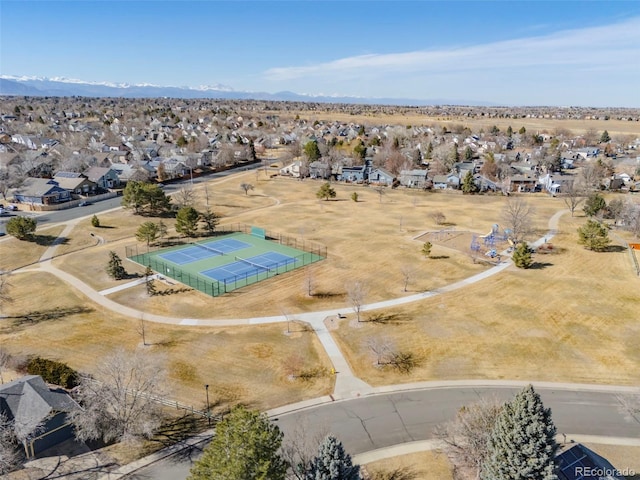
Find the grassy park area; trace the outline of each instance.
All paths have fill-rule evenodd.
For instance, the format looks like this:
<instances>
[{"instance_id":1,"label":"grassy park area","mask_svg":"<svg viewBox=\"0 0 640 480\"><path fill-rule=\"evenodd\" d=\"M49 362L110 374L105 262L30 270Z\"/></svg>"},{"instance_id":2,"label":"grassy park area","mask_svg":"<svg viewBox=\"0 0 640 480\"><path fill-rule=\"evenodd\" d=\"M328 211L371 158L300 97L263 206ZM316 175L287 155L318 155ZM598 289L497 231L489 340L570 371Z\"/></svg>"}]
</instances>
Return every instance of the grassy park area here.
<instances>
[{"instance_id":1,"label":"grassy park area","mask_svg":"<svg viewBox=\"0 0 640 480\"><path fill-rule=\"evenodd\" d=\"M553 241L558 253L534 256L535 266L529 270L510 269L476 284L420 302L363 315L364 322L356 322L347 293L350 282L358 281L366 286L365 303L434 290L489 269L483 258L473 259L465 243L472 234L487 234L495 223L504 228L504 197L387 189L382 194L365 186L336 184L337 198L326 202L314 196L321 183L269 176L262 171L250 172L195 188L196 208L203 208L208 196L211 209L224 215L222 222L259 225L286 235L327 245L328 259L213 299L178 282L156 282L160 295L149 296L143 284L108 295L110 300L148 312L182 318L243 318L282 315L294 320L297 313L334 308L343 310L346 317L333 333L356 374L373 385L436 379L491 378L548 380L624 384L638 382L640 355L634 345L639 330L632 320L638 307L637 282L626 252L620 250L601 253L590 252L577 245L576 229L586 219L565 214L560 221L560 233ZM302 332L284 336L285 324L255 327L197 328L148 324L154 350L165 354L171 363L179 399L201 402L201 383L217 384L220 399L246 402L265 408L331 392L332 378L320 374L331 368L313 333ZM12 279L15 302L5 309L11 314L52 309L60 302L70 302L69 307L89 309L46 322L3 329L2 339L14 352L47 354L89 372L100 355L121 344L133 349L141 342L134 320L101 310L71 288L47 274L15 273ZM54 264L99 291L122 284L144 274L141 266L124 261L131 278L114 282L105 272L109 251L114 250L124 259L138 224L149 219L123 211L100 215L103 228L91 227L87 218L77 224ZM409 374L376 365L367 343L370 338L386 338L395 350L410 352L418 363ZM533 240L546 233L550 216L566 207L562 199L541 195L524 197L536 211L531 219ZM446 229L461 232L457 242L435 241L429 258L422 255L423 234ZM309 382L293 381L287 365L294 363L299 370L312 369L320 373ZM86 245L88 230L103 238L103 244ZM168 237L178 241L171 219L167 219ZM251 181L256 187L246 195L238 185ZM291 356L304 351L304 362ZM358 192L358 202L351 201L351 193ZM36 289L46 294L34 296L29 293ZM435 212L445 217L436 223ZM411 274L403 278L404 266Z\"/></svg>"}]
</instances>

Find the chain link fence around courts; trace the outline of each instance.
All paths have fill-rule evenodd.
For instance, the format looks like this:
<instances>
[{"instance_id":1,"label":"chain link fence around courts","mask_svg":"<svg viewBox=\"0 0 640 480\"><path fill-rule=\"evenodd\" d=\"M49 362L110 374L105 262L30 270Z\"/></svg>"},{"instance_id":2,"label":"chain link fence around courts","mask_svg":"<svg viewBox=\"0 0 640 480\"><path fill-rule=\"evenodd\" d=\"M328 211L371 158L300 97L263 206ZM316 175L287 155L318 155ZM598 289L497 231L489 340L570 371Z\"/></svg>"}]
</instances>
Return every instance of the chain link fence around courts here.
<instances>
[{"instance_id":1,"label":"chain link fence around courts","mask_svg":"<svg viewBox=\"0 0 640 480\"><path fill-rule=\"evenodd\" d=\"M269 265L264 269L257 268L253 271L225 278L223 281L217 281L205 276L181 268L177 265L165 261L155 253L168 248L165 246L148 246L133 245L125 247L127 258L143 266L148 266L154 271L191 287L213 297L219 296L232 291L272 277L322 260L327 257L327 248L319 243L288 236L276 232L266 231L265 239L302 251L301 253L288 259ZM233 224L223 226L216 229L216 236L239 232L249 234L251 227L244 224ZM189 246L196 242L185 242L184 246Z\"/></svg>"}]
</instances>

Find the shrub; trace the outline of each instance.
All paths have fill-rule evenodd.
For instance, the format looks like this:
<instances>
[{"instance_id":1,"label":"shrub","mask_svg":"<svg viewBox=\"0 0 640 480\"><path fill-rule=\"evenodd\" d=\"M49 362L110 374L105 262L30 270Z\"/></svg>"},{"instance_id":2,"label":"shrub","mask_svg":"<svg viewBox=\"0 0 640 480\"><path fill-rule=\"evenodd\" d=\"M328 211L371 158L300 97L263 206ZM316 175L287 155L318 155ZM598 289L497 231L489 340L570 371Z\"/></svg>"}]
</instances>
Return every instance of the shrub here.
<instances>
[{"instance_id":1,"label":"shrub","mask_svg":"<svg viewBox=\"0 0 640 480\"><path fill-rule=\"evenodd\" d=\"M96 228L100 227L100 222L97 216L95 215L92 216L91 222L92 226Z\"/></svg>"},{"instance_id":2,"label":"shrub","mask_svg":"<svg viewBox=\"0 0 640 480\"><path fill-rule=\"evenodd\" d=\"M79 375L76 371L64 363L39 357L34 357L28 361L26 368L28 373L32 375L38 375L42 377L45 382L61 386L65 388L72 388L78 385L79 381Z\"/></svg>"}]
</instances>

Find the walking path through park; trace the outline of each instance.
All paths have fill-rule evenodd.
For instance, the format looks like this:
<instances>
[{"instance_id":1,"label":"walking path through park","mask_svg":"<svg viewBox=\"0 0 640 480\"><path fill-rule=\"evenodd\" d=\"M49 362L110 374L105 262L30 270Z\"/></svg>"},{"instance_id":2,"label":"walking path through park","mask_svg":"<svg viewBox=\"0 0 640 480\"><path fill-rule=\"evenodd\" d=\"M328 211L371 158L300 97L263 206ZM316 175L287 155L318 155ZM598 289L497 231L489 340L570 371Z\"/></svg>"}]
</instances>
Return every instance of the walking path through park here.
<instances>
[{"instance_id":1,"label":"walking path through park","mask_svg":"<svg viewBox=\"0 0 640 480\"><path fill-rule=\"evenodd\" d=\"M354 375L330 332L333 324L345 309L336 309L290 315L223 320L211 319L183 319L147 313L112 301L106 295L144 281L140 280L98 292L72 275L53 266L51 261L58 246L74 227L79 219L66 225L56 241L40 258L40 269L55 275L80 291L95 303L126 316L137 318L143 316L148 321L186 326L214 326L255 325L269 323L279 323L295 320L306 322L313 328L331 361L336 374L336 380L333 395L312 399L272 410L269 414L273 416L340 400L346 400L364 396L385 394L391 392L429 388L445 388L463 385L519 385L524 382L474 380L468 381L421 382L412 384L384 386L374 388ZM476 275L435 290L363 305L361 311L372 311L419 301L463 288L497 274L510 267L512 263L508 256L506 260ZM190 440L134 462L108 474L105 478L119 478L174 453L189 444L196 445L208 440L213 432L204 432ZM367 463L371 461L434 448L438 445L431 440L401 444L360 454L356 457L357 463ZM623 392L637 391L628 387L621 387L563 384L548 384L552 388L565 388L575 390L597 390ZM551 240L557 232L559 221L565 210L556 213L549 220L547 234L531 244L533 248ZM584 440L593 442L636 445L640 444L636 439L592 437Z\"/></svg>"},{"instance_id":2,"label":"walking path through park","mask_svg":"<svg viewBox=\"0 0 640 480\"><path fill-rule=\"evenodd\" d=\"M283 315L240 319L185 319L148 313L113 301L105 296L115 290L111 289L99 292L72 275L54 266L51 261L59 243L55 243L45 251L40 260L40 268L58 277L80 291L91 300L105 308L133 318L143 318L147 321L185 326L229 326L274 323L279 323L294 320L307 322L314 330L331 361L336 375L336 382L332 398L339 399L358 397L372 392L372 387L354 375L328 328L344 309L339 309L302 313L290 316ZM511 260L507 259L480 273L438 289L407 296L395 298L365 305L360 308L363 312L387 308L419 301L466 287L501 272L511 266ZM536 246L551 240L557 232L560 217L568 210L562 210L555 213L548 222L549 232L531 245ZM58 238L64 238L80 219L78 219L66 225ZM127 288L130 284L116 287L116 290Z\"/></svg>"}]
</instances>

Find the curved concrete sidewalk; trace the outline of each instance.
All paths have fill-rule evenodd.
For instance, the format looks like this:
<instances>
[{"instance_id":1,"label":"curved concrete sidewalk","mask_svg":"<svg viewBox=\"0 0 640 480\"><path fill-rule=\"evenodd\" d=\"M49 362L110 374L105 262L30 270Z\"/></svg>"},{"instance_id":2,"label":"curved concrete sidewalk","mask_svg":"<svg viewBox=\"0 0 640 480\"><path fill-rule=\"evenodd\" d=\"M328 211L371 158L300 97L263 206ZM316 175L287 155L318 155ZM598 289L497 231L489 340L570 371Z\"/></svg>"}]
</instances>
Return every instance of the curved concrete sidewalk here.
<instances>
[{"instance_id":1,"label":"curved concrete sidewalk","mask_svg":"<svg viewBox=\"0 0 640 480\"><path fill-rule=\"evenodd\" d=\"M225 326L254 325L270 323L282 323L288 320L285 315L236 319L192 319L171 317L149 313L117 303L105 297L106 293L111 293L125 287L116 287L99 292L72 275L53 266L51 260L58 244L54 244L43 254L40 264L41 269L56 276L80 291L92 301L110 310L129 317L139 319L142 315L147 321L185 326L212 326L221 327ZM354 375L346 359L326 326L327 320L340 315L345 309L335 309L289 315L289 320L300 320L310 324L330 359L336 374L336 381L333 394L333 399L351 398L375 392L372 387ZM510 259L475 275L435 290L391 299L364 305L361 310L366 311L388 308L415 302L460 289L483 280L501 272L513 264ZM531 245L537 245L550 240L557 232L560 217L568 211L562 210L555 213L548 222L549 232ZM65 227L59 238L68 234L81 219L77 219Z\"/></svg>"}]
</instances>

